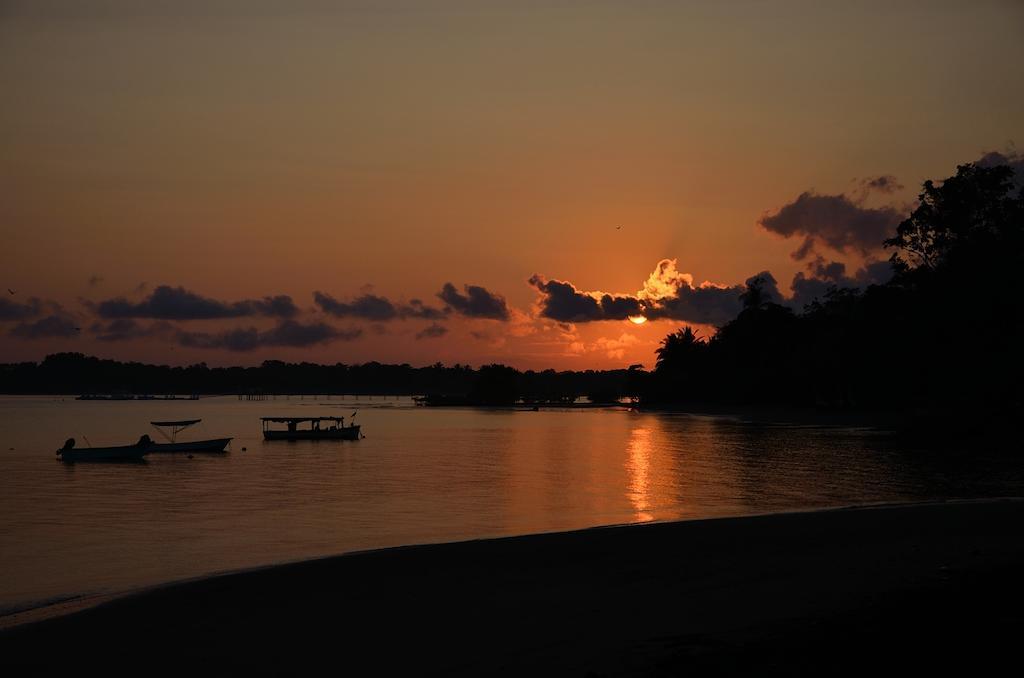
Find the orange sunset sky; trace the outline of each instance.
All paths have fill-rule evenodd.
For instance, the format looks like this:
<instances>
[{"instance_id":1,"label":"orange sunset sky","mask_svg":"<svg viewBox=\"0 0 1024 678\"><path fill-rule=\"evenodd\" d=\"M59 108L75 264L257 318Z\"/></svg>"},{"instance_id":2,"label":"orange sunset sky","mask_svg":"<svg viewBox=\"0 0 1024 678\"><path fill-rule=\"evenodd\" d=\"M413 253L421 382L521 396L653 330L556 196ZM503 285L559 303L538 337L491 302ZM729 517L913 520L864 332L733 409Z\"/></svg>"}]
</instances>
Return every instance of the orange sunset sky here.
<instances>
[{"instance_id":1,"label":"orange sunset sky","mask_svg":"<svg viewBox=\"0 0 1024 678\"><path fill-rule=\"evenodd\" d=\"M793 276L824 280L826 264L843 262L847 279L887 256L876 238L913 204L921 180L951 176L957 165L996 152L1015 162L1024 127L1024 4L1012 1L802 2L581 2L213 0L209 2L0 1L0 289L0 362L38 360L57 350L160 363L254 364L269 358L323 362L504 363L523 368L576 369L652 365L657 342L686 321L711 331L733 304L733 288L763 270L772 273L782 300L794 297ZM651 313L642 326L628 321L630 313L600 302L600 291ZM566 281L577 291L564 305L549 281ZM694 293L705 280L728 290Z\"/></svg>"}]
</instances>

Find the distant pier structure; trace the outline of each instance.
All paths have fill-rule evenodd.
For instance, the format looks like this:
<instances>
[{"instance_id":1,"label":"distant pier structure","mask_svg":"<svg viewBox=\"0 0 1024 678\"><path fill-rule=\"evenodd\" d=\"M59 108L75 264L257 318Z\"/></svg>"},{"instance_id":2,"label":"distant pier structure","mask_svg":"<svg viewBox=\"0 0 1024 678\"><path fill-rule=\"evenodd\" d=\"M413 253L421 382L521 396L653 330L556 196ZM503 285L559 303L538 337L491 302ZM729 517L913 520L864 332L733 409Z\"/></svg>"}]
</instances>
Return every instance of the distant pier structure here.
<instances>
[{"instance_id":1,"label":"distant pier structure","mask_svg":"<svg viewBox=\"0 0 1024 678\"><path fill-rule=\"evenodd\" d=\"M414 396L404 395L386 395L377 394L373 395L347 394L271 394L260 392L250 392L246 393L238 393L236 398L240 401L257 401L276 400L280 398L289 400L293 398L301 400L309 399L318 400L322 398L329 400L335 398L343 401L349 398L355 401L362 401L378 399L382 400L408 398Z\"/></svg>"}]
</instances>

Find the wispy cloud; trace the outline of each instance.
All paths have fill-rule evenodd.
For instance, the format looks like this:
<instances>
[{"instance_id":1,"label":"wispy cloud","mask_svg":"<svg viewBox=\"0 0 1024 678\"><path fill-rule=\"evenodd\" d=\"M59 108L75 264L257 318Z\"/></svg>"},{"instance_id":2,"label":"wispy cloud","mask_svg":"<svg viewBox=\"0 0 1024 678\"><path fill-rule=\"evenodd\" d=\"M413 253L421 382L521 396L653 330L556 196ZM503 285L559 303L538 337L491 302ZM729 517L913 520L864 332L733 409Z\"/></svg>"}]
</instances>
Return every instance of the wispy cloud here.
<instances>
[{"instance_id":1,"label":"wispy cloud","mask_svg":"<svg viewBox=\"0 0 1024 678\"><path fill-rule=\"evenodd\" d=\"M325 323L314 323L306 324L291 320L283 320L274 327L266 330L261 330L254 327L244 328L237 328L215 333L182 331L177 334L177 340L179 344L190 347L214 349L222 349L241 352L250 351L265 347L305 347L337 341L352 341L362 336L362 330L357 328L342 330Z\"/></svg>"},{"instance_id":2,"label":"wispy cloud","mask_svg":"<svg viewBox=\"0 0 1024 678\"><path fill-rule=\"evenodd\" d=\"M393 302L385 297L366 292L350 301L341 301L324 292L316 291L314 295L314 302L325 313L339 318L346 317L382 322L397 319L414 318L436 320L443 319L446 314L442 310L425 305L420 299L411 299L407 304Z\"/></svg>"}]
</instances>

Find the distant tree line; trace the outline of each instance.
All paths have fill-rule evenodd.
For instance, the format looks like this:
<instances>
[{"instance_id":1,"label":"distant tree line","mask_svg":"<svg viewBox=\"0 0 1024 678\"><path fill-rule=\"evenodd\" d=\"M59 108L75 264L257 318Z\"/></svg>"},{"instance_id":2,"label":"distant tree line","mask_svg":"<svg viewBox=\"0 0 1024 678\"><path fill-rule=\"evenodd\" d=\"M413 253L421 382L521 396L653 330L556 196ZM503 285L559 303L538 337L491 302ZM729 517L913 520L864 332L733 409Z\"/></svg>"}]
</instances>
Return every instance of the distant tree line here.
<instances>
[{"instance_id":1,"label":"distant tree line","mask_svg":"<svg viewBox=\"0 0 1024 678\"><path fill-rule=\"evenodd\" d=\"M503 365L486 365L476 369L463 365L444 366L440 363L418 368L408 364L392 365L371 362L360 365L269 362L253 367L209 367L204 363L183 367L106 360L77 353L60 353L47 356L41 363L29 362L0 365L0 392L14 394L296 394L429 395L438 404L511 404L521 400L525 402L571 402L581 396L590 396L593 401L611 401L630 391L637 370L577 371L519 371Z\"/></svg>"}]
</instances>

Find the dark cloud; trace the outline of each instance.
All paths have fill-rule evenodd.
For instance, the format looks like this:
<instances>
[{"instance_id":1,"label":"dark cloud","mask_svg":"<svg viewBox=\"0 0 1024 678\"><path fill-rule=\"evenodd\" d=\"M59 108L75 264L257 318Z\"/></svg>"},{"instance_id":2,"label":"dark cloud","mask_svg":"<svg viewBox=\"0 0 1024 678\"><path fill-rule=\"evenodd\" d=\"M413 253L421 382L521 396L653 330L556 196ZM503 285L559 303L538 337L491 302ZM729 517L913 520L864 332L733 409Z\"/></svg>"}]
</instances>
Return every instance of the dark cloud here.
<instances>
[{"instance_id":1,"label":"dark cloud","mask_svg":"<svg viewBox=\"0 0 1024 678\"><path fill-rule=\"evenodd\" d=\"M289 295L285 295L266 296L259 300L251 300L240 302L236 302L235 306L239 305L250 308L253 312L248 315L262 315L280 318L291 318L298 314L299 310Z\"/></svg>"},{"instance_id":2,"label":"dark cloud","mask_svg":"<svg viewBox=\"0 0 1024 678\"><path fill-rule=\"evenodd\" d=\"M622 319L638 315L642 312L643 306L637 298L631 296L627 296L607 294L601 294L599 301L600 307L608 317L612 317Z\"/></svg>"},{"instance_id":3,"label":"dark cloud","mask_svg":"<svg viewBox=\"0 0 1024 678\"><path fill-rule=\"evenodd\" d=\"M182 288L163 285L157 287L149 296L137 303L122 297L106 300L94 305L94 309L99 316L106 319L129 318L148 318L172 320L214 319L253 316L260 315L287 318L298 314L298 309L289 296L284 295L234 302L225 302L202 296Z\"/></svg>"},{"instance_id":4,"label":"dark cloud","mask_svg":"<svg viewBox=\"0 0 1024 678\"><path fill-rule=\"evenodd\" d=\"M29 299L23 304L7 298L8 293L4 291L4 297L0 297L0 321L9 320L24 320L38 316L43 312L43 302L39 299L34 297Z\"/></svg>"},{"instance_id":5,"label":"dark cloud","mask_svg":"<svg viewBox=\"0 0 1024 678\"><path fill-rule=\"evenodd\" d=\"M902 218L901 212L891 206L867 207L845 195L822 195L811 192L803 192L797 199L781 208L777 213L763 217L758 223L767 230L785 237L801 237L804 241L792 255L795 259L802 260L808 257L820 244L842 253L852 251L866 255L881 248L882 242L893 234L896 226ZM888 182L888 176L872 180Z\"/></svg>"},{"instance_id":6,"label":"dark cloud","mask_svg":"<svg viewBox=\"0 0 1024 678\"><path fill-rule=\"evenodd\" d=\"M851 276L846 276L846 265L838 261L826 262L821 258L809 264L807 273L799 272L795 275L791 285L793 296L787 303L798 312L813 301L823 299L829 290L835 288L849 288L862 289L868 286L883 284L889 281L893 274L891 264L886 260L868 262Z\"/></svg>"},{"instance_id":7,"label":"dark cloud","mask_svg":"<svg viewBox=\"0 0 1024 678\"><path fill-rule=\"evenodd\" d=\"M446 327L436 323L434 323L419 332L415 336L416 340L428 338L438 338L443 336L449 331Z\"/></svg>"},{"instance_id":8,"label":"dark cloud","mask_svg":"<svg viewBox=\"0 0 1024 678\"><path fill-rule=\"evenodd\" d=\"M882 175L874 178L866 178L860 181L860 185L864 191L890 194L901 190L905 187L892 175Z\"/></svg>"},{"instance_id":9,"label":"dark cloud","mask_svg":"<svg viewBox=\"0 0 1024 678\"><path fill-rule=\"evenodd\" d=\"M328 294L316 290L313 301L325 312L336 317L351 317L380 322L396 319L413 318L436 320L445 318L445 313L439 309L427 306L419 299L413 299L407 304L396 304L384 297L368 293L362 295L349 302L340 301Z\"/></svg>"},{"instance_id":10,"label":"dark cloud","mask_svg":"<svg viewBox=\"0 0 1024 678\"><path fill-rule=\"evenodd\" d=\"M162 321L147 325L138 324L134 319L119 318L107 323L95 323L88 329L98 340L106 342L117 342L151 337L168 334L173 331L173 327L170 323Z\"/></svg>"},{"instance_id":11,"label":"dark cloud","mask_svg":"<svg viewBox=\"0 0 1024 678\"><path fill-rule=\"evenodd\" d=\"M816 300L824 299L829 290L845 286L831 278L819 277L799 272L795 275L791 285L793 296L788 304L797 311L803 310L805 306ZM839 264L842 268L845 274L845 265Z\"/></svg>"},{"instance_id":12,"label":"dark cloud","mask_svg":"<svg viewBox=\"0 0 1024 678\"><path fill-rule=\"evenodd\" d=\"M892 279L894 272L891 263L887 260L880 260L866 263L856 273L853 279L859 287L866 287L872 285L882 285L887 283Z\"/></svg>"},{"instance_id":13,"label":"dark cloud","mask_svg":"<svg viewBox=\"0 0 1024 678\"><path fill-rule=\"evenodd\" d=\"M698 287L685 285L679 287L675 295L659 299L647 304L643 314L650 319L666 319L703 324L721 325L736 317L742 307L740 297L746 290L746 285L726 286L703 285ZM767 296L771 298L772 290L777 290L774 278L769 274L764 286Z\"/></svg>"},{"instance_id":14,"label":"dark cloud","mask_svg":"<svg viewBox=\"0 0 1024 678\"><path fill-rule=\"evenodd\" d=\"M1014 170L1014 185L1019 188L1024 186L1024 155L1014 150L1009 150L1005 153L1002 153L994 151L986 153L974 164L983 167L991 167L1001 165L1006 165Z\"/></svg>"},{"instance_id":15,"label":"dark cloud","mask_svg":"<svg viewBox=\"0 0 1024 678\"><path fill-rule=\"evenodd\" d=\"M507 321L511 316L504 297L491 293L483 287L472 285L464 285L465 294L460 293L451 282L445 284L437 296L456 312L467 317L493 319Z\"/></svg>"},{"instance_id":16,"label":"dark cloud","mask_svg":"<svg viewBox=\"0 0 1024 678\"><path fill-rule=\"evenodd\" d=\"M764 302L779 304L785 300L778 287L778 283L775 277L769 271L765 270L750 277L746 280L742 289L744 291L756 281L760 284L761 296Z\"/></svg>"},{"instance_id":17,"label":"dark cloud","mask_svg":"<svg viewBox=\"0 0 1024 678\"><path fill-rule=\"evenodd\" d=\"M805 192L773 214L764 216L758 223L765 229L788 238L799 237L803 241L792 254L794 259L805 260L814 255L821 259L819 247L826 247L841 253L854 252L869 259L878 253L884 240L892 236L896 227L909 209L888 205L870 207L865 204L870 194L890 195L905 188L893 175L881 175L860 180L853 194L821 195L811 191ZM798 273L793 283L795 298L809 300L820 297L830 285L853 287L870 284L859 277L862 273L870 278L872 270L886 280L892 275L890 269L883 262L870 262L852 277L843 276L842 283L837 283L811 263L808 274ZM1007 164L1014 172L1015 187L1024 187L1024 156L1012 148L1006 152L990 151L974 162L981 168Z\"/></svg>"},{"instance_id":18,"label":"dark cloud","mask_svg":"<svg viewBox=\"0 0 1024 678\"><path fill-rule=\"evenodd\" d=\"M402 317L406 317L435 320L446 318L447 313L443 310L427 306L419 299L411 299L408 305L399 307L399 313Z\"/></svg>"},{"instance_id":19,"label":"dark cloud","mask_svg":"<svg viewBox=\"0 0 1024 678\"><path fill-rule=\"evenodd\" d=\"M599 292L584 292L567 281L550 280L535 274L528 282L542 294L539 300L539 314L543 317L566 323L575 323L605 320L623 320L633 316L644 316L651 320L668 319L701 324L723 324L736 316L742 308L741 296L746 290L746 285L723 286L706 282L694 287L692 275L677 272L675 260L665 259L660 262L637 295L615 295ZM764 271L748 279L747 284L759 276L762 281L762 291L766 300L777 303L783 301L775 279L769 272Z\"/></svg>"},{"instance_id":20,"label":"dark cloud","mask_svg":"<svg viewBox=\"0 0 1024 678\"><path fill-rule=\"evenodd\" d=\"M604 314L597 299L594 295L582 292L569 282L556 280L548 280L539 274L535 274L527 281L542 294L539 304L540 316L562 322L585 322L608 319Z\"/></svg>"},{"instance_id":21,"label":"dark cloud","mask_svg":"<svg viewBox=\"0 0 1024 678\"><path fill-rule=\"evenodd\" d=\"M661 260L636 296L581 291L569 282L548 280L536 274L528 280L541 294L538 304L539 316L566 323L579 323L603 320L621 320L641 315L650 320L664 319L689 323L720 326L735 318L743 308L743 298L750 285L759 282L761 302L785 305L801 311L806 304L823 297L832 287L861 288L887 282L894 274L888 261L869 261L852 275L848 275L845 264L834 261L829 262L819 257L807 265L807 271L796 274L792 282L793 297L787 299L780 291L777 280L770 271L762 271L746 279L743 284L727 286L706 282L694 286L692 276L676 270L676 260Z\"/></svg>"},{"instance_id":22,"label":"dark cloud","mask_svg":"<svg viewBox=\"0 0 1024 678\"><path fill-rule=\"evenodd\" d=\"M543 294L540 300L540 316L565 323L587 322L603 320L621 320L641 314L643 308L640 301L637 297L580 291L572 284L565 281L549 280L535 273L527 282Z\"/></svg>"},{"instance_id":23,"label":"dark cloud","mask_svg":"<svg viewBox=\"0 0 1024 678\"><path fill-rule=\"evenodd\" d=\"M26 339L57 338L65 338L77 336L81 332L74 319L64 312L58 312L31 322L22 322L11 329L10 334L16 337Z\"/></svg>"},{"instance_id":24,"label":"dark cloud","mask_svg":"<svg viewBox=\"0 0 1024 678\"><path fill-rule=\"evenodd\" d=\"M354 317L368 320L381 321L390 320L398 317L398 312L394 304L385 298L371 294L365 294L350 302L342 302L323 292L317 291L314 294L314 301L324 312L337 317Z\"/></svg>"},{"instance_id":25,"label":"dark cloud","mask_svg":"<svg viewBox=\"0 0 1024 678\"><path fill-rule=\"evenodd\" d=\"M769 302L778 303L781 299L775 278L769 271L763 271L750 277L741 285L722 285L706 282L695 287L692 275L679 272L676 267L676 260L667 259L660 261L645 283L644 288L638 295L643 307L643 315L650 319L668 319L699 324L722 325L735 317L742 308L741 296L746 292L748 284L760 277L762 300Z\"/></svg>"},{"instance_id":26,"label":"dark cloud","mask_svg":"<svg viewBox=\"0 0 1024 678\"><path fill-rule=\"evenodd\" d=\"M183 346L244 352L266 347L304 347L336 341L350 341L362 336L362 330L355 328L343 331L324 323L305 324L292 320L285 320L269 330L259 330L255 327L245 328L237 328L217 333L195 332L179 332L177 336L178 343Z\"/></svg>"}]
</instances>

